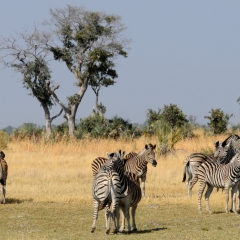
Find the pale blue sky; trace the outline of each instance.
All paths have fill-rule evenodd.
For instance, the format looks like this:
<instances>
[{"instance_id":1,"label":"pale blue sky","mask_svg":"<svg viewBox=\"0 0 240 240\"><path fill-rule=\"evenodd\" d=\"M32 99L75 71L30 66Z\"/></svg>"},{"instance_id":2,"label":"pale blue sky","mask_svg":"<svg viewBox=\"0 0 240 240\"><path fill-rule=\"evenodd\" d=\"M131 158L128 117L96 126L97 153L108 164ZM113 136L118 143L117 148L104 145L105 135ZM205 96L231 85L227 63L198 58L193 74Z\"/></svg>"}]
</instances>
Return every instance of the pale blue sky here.
<instances>
[{"instance_id":1,"label":"pale blue sky","mask_svg":"<svg viewBox=\"0 0 240 240\"><path fill-rule=\"evenodd\" d=\"M96 11L103 11L109 14L115 14L122 17L122 21L127 27L125 36L132 39L131 48L127 59L119 58L117 62L117 69L119 76L115 85L100 91L100 100L107 108L106 118L110 118L117 115L134 122L143 123L146 119L146 111L149 107L154 110L170 104L177 104L184 114L197 116L197 123L206 124L205 117L211 109L221 108L224 112L229 114L233 113L235 117L230 120L235 124L240 122L240 106L236 101L240 94L239 82L240 74L240 1L191 1L167 0L163 1L157 0L144 1L136 0L84 0L80 1L74 0L44 0L40 1L34 0L9 0L0 2L0 33L5 36L14 35L16 31L20 31L24 28L31 29L35 23L39 23L49 18L49 8L63 8L68 4L84 7L89 10ZM17 127L26 122L31 122L41 125L45 124L43 111L38 101L27 94L27 90L22 87L21 76L10 69L1 69L0 76L0 85L1 93L0 110L1 114L0 129L10 125ZM57 62L53 67L52 79L60 84L60 89L56 91L62 101L66 103L66 97L77 92L74 85L75 79L63 64ZM77 112L77 119L83 118L91 113L91 109L94 105L95 96L89 87ZM65 120L60 116L53 124L60 124ZM57 106L52 109L52 114L59 112L60 108Z\"/></svg>"}]
</instances>

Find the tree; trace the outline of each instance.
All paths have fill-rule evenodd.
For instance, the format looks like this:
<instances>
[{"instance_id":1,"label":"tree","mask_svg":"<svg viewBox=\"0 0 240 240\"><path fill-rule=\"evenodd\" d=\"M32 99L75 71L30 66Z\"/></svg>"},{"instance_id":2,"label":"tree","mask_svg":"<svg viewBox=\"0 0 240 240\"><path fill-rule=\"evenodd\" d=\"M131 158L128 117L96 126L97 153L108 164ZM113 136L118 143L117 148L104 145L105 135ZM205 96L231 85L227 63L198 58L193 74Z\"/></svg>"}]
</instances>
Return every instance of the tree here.
<instances>
[{"instance_id":1,"label":"tree","mask_svg":"<svg viewBox=\"0 0 240 240\"><path fill-rule=\"evenodd\" d=\"M35 26L33 32L25 31L18 33L16 37L6 37L0 36L0 50L2 54L0 58L0 62L6 67L10 67L22 75L23 79L22 80L23 87L30 91L29 95L31 95L37 99L40 103L44 111L45 117L46 133L48 137L52 132L51 128L51 124L54 119L61 115L62 110L55 116L51 117L50 110L53 105L51 94L47 91L45 86L47 81L50 81L51 77L51 73L47 59L49 51L45 47L51 40L50 36L46 34L39 31L37 26Z\"/></svg>"},{"instance_id":2,"label":"tree","mask_svg":"<svg viewBox=\"0 0 240 240\"><path fill-rule=\"evenodd\" d=\"M168 123L172 130L175 127L180 127L184 125L184 124L188 122L186 115L183 114L182 110L181 110L176 106L178 105L171 104L169 105L164 105L163 109L158 109L158 111L153 111L155 110L149 109L147 111L147 122L150 127L154 122L158 121L162 121Z\"/></svg>"},{"instance_id":3,"label":"tree","mask_svg":"<svg viewBox=\"0 0 240 240\"><path fill-rule=\"evenodd\" d=\"M76 81L76 85L79 89L77 93L67 98L68 105L63 104L58 98L57 95L48 88L49 93L52 94L53 98L63 109L68 122L69 132L70 136L74 134L76 113L79 105L90 84L95 89L98 94L98 86L108 86L114 84L113 79L117 76L113 62L117 56L127 56L125 49L128 43L127 39L121 38L121 34L125 30L125 26L120 21L120 16L110 15L100 12L91 12L79 7L68 5L63 9L50 10L51 19L45 23L51 30L55 37L55 44L51 45L48 45L49 49L53 54L55 60L61 61L65 63L69 71L74 74Z\"/></svg>"},{"instance_id":4,"label":"tree","mask_svg":"<svg viewBox=\"0 0 240 240\"><path fill-rule=\"evenodd\" d=\"M178 108L178 106L174 104L170 104L169 106L165 104L161 114L162 120L168 123L172 129L176 126L176 127L180 127L184 125L184 124L188 122L186 115L183 114L182 110Z\"/></svg>"},{"instance_id":5,"label":"tree","mask_svg":"<svg viewBox=\"0 0 240 240\"><path fill-rule=\"evenodd\" d=\"M218 109L211 109L210 114L210 116L205 116L204 118L208 119L210 121L207 123L211 131L215 134L219 134L224 133L227 129L227 125L228 127L229 120L233 115L232 113L231 115L225 114L220 108Z\"/></svg>"}]
</instances>

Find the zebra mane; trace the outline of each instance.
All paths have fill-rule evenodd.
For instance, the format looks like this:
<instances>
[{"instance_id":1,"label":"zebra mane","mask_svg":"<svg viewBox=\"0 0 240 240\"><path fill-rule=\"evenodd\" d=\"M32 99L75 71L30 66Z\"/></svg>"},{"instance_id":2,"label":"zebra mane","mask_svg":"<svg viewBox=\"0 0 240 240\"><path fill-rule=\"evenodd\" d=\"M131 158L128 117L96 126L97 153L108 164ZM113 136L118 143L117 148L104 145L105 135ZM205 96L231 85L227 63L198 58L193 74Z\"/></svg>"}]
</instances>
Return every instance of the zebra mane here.
<instances>
[{"instance_id":1,"label":"zebra mane","mask_svg":"<svg viewBox=\"0 0 240 240\"><path fill-rule=\"evenodd\" d=\"M234 134L231 135L222 142L222 146L224 147L226 145L231 141L232 143L233 140L236 141L240 139L240 137L238 135Z\"/></svg>"},{"instance_id":2,"label":"zebra mane","mask_svg":"<svg viewBox=\"0 0 240 240\"><path fill-rule=\"evenodd\" d=\"M4 159L5 157L5 155L3 151L0 151L0 159Z\"/></svg>"}]
</instances>

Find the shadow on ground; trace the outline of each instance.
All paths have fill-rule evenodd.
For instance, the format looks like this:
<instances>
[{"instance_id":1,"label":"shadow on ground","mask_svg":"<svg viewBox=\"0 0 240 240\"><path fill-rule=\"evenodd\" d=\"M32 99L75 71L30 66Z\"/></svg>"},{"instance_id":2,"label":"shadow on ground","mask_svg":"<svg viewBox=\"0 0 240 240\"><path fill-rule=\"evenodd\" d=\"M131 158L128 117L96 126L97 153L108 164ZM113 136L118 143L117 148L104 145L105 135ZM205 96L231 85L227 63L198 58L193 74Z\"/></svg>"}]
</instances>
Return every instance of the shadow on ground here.
<instances>
[{"instance_id":1,"label":"shadow on ground","mask_svg":"<svg viewBox=\"0 0 240 240\"><path fill-rule=\"evenodd\" d=\"M20 204L26 202L33 202L33 199L32 198L26 199L21 199L11 198L7 198L6 200L6 204Z\"/></svg>"}]
</instances>

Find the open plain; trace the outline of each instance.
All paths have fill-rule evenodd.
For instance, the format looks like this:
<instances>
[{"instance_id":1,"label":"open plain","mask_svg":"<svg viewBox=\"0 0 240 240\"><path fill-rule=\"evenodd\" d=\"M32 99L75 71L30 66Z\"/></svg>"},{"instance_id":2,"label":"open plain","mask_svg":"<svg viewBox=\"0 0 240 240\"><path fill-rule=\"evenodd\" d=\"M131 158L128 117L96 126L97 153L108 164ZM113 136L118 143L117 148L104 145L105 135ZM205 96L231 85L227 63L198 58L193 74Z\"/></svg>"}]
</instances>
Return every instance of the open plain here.
<instances>
[{"instance_id":1,"label":"open plain","mask_svg":"<svg viewBox=\"0 0 240 240\"><path fill-rule=\"evenodd\" d=\"M4 150L9 168L7 184L6 205L0 205L0 239L114 239L226 239L239 238L240 224L240 216L232 213L226 214L224 210L225 202L225 194L221 191L214 190L210 198L210 204L213 214L208 214L205 210L204 198L202 199L203 215L199 214L197 208L197 198L198 184L194 185L192 198L188 198L186 184L182 182L183 170L183 163L187 155L195 152L214 151L213 141L224 140L228 135L214 136L205 136L200 132L196 132L197 137L190 140L182 140L177 144L175 153L166 157L156 156L158 164L156 168L148 165L148 170L146 186L146 197L142 199L137 209L136 218L138 231L130 234L104 235L105 229L105 222L104 211L99 212L96 230L94 234L90 234L93 210L92 201L92 181L91 162L98 156L106 157L106 152L112 152L121 149L127 152L133 151L140 152L144 147L146 143L157 143L154 138L141 138L137 140L120 140L116 141L110 140L82 140L64 141L56 143L46 143L40 141L36 143L31 140L17 141L10 142L7 150Z\"/></svg>"}]
</instances>

